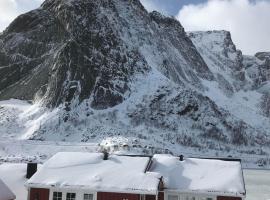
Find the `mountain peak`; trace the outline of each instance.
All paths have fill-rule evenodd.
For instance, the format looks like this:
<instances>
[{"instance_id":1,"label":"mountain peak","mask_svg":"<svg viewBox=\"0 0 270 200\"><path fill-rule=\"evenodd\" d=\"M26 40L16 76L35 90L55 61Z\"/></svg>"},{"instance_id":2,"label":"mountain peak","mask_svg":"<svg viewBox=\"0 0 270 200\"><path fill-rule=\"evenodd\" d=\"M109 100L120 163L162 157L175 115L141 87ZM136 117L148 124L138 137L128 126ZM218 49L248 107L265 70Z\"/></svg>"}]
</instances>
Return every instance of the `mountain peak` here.
<instances>
[{"instance_id":1,"label":"mountain peak","mask_svg":"<svg viewBox=\"0 0 270 200\"><path fill-rule=\"evenodd\" d=\"M149 13L144 9L139 0L134 1L120 0L75 0L71 1L61 0L46 0L40 8L22 15L15 20L0 37L0 100L13 98L37 102L47 113L39 112L27 117L23 122L34 119L30 124L40 123L40 126L21 128L33 139L53 139L57 133L60 139L87 141L93 138L100 139L107 135L122 135L140 138L146 142L151 140L160 145L189 146L225 150L227 144L242 145L249 145L253 143L260 145L264 142L265 135L244 116L249 116L242 109L246 102L257 111L246 95L247 78L242 53L236 49L229 32L221 31L186 33L180 22L173 18L166 17L156 12ZM258 123L267 124L257 112L250 111L259 118ZM17 122L5 127L20 125L24 127L24 123ZM11 119L22 120L14 115ZM231 100L238 102L231 105Z\"/></svg>"},{"instance_id":2,"label":"mountain peak","mask_svg":"<svg viewBox=\"0 0 270 200\"><path fill-rule=\"evenodd\" d=\"M155 68L178 84L192 83L201 88L199 77L212 80L212 75L201 57L198 53L179 22L174 19L162 17L156 13L149 14L138 0L132 1L119 0L110 1L74 0L70 1L56 0L47 0L42 4L41 8L22 15L14 21L0 39L4 44L3 56L7 59L14 54L21 55L20 75L9 79L3 79L0 84L1 98L41 99L47 105L55 107L66 102L67 104L76 99L80 102L86 99L92 99L91 106L101 109L117 105L123 101L126 95L130 91L129 82L134 79L133 74L144 73ZM36 80L29 77L34 72L42 76ZM16 71L17 67L9 68L11 76ZM36 85L32 90L26 90L30 85ZM11 65L16 65L18 61L10 60ZM168 54L162 54L169 48Z\"/></svg>"}]
</instances>

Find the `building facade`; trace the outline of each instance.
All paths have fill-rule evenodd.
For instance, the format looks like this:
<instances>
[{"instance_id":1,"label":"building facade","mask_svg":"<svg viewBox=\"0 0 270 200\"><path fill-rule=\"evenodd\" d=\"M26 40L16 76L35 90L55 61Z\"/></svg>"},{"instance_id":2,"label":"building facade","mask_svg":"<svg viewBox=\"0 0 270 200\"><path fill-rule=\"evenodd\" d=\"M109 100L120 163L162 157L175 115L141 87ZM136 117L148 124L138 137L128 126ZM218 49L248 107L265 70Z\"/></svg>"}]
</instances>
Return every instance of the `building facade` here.
<instances>
[{"instance_id":1,"label":"building facade","mask_svg":"<svg viewBox=\"0 0 270 200\"><path fill-rule=\"evenodd\" d=\"M42 168L27 182L28 191L28 200L241 200L245 198L245 192L244 181L242 172L241 163L236 161L227 161L208 159L189 158L185 159L168 155L155 155L152 157L107 155L104 161L104 154L81 153L58 153L46 162Z\"/></svg>"}]
</instances>

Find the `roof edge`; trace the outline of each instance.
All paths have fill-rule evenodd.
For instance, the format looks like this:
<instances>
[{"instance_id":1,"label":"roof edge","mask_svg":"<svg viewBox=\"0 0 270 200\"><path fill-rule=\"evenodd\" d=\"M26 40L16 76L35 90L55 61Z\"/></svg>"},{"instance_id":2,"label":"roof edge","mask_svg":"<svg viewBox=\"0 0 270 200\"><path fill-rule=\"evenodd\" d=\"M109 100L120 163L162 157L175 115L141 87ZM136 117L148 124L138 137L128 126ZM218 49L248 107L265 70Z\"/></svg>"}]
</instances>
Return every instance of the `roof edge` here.
<instances>
[{"instance_id":1,"label":"roof edge","mask_svg":"<svg viewBox=\"0 0 270 200\"><path fill-rule=\"evenodd\" d=\"M158 191L158 186L156 190L144 190L128 188L126 189L114 189L116 190L110 189L103 189L105 190L97 189L99 190L90 187L82 186L58 186L42 184L30 184L26 183L25 186L25 187L30 188L38 188L55 189L66 189L83 190L87 190L93 192L105 192L122 193L139 194L155 195Z\"/></svg>"}]
</instances>

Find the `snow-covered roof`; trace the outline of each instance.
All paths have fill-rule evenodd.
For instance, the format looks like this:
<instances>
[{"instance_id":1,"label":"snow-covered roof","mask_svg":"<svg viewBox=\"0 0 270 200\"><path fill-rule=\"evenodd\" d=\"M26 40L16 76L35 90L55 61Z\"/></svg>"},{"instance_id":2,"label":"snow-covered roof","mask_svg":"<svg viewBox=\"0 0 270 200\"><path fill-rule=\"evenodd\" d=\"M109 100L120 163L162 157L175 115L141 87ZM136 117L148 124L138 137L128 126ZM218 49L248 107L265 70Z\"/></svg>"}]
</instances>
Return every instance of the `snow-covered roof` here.
<instances>
[{"instance_id":1,"label":"snow-covered roof","mask_svg":"<svg viewBox=\"0 0 270 200\"><path fill-rule=\"evenodd\" d=\"M244 180L243 177L241 163L237 161L227 161L208 159L191 158L187 158L182 161L179 160L179 157L175 157L170 155L164 155L160 154L158 155L154 155L152 165L150 171L155 172L162 174L164 183L166 189L175 191L184 192L190 192L205 193L229 195L238 196L244 196L245 192Z\"/></svg>"},{"instance_id":2,"label":"snow-covered roof","mask_svg":"<svg viewBox=\"0 0 270 200\"><path fill-rule=\"evenodd\" d=\"M4 182L0 179L0 200L11 200L16 198L16 197Z\"/></svg>"},{"instance_id":3,"label":"snow-covered roof","mask_svg":"<svg viewBox=\"0 0 270 200\"><path fill-rule=\"evenodd\" d=\"M148 194L156 194L161 177L158 173L150 172L144 172L147 166L150 158L146 157L135 157L125 156L109 155L108 160L103 160L104 155L101 153L73 152L62 152L55 155L47 161L27 183L27 187L43 187L48 188L52 187L61 188L65 188L86 189L94 191L113 192L122 192Z\"/></svg>"}]
</instances>

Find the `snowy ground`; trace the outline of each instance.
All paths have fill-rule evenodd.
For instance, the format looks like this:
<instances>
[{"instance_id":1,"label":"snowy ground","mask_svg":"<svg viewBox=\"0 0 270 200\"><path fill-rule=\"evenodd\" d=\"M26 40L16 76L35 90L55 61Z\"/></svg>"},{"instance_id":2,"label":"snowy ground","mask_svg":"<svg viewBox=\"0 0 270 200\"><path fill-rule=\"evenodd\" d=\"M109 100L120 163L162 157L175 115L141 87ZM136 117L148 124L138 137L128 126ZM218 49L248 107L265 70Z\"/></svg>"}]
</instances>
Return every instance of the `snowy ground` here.
<instances>
[{"instance_id":1,"label":"snowy ground","mask_svg":"<svg viewBox=\"0 0 270 200\"><path fill-rule=\"evenodd\" d=\"M270 171L262 170L244 170L244 175L246 184L247 196L246 200L266 200L270 199ZM27 192L24 186L26 179L24 178L26 173L26 164L5 163L5 164L0 165L0 177L12 190L16 195L17 196L17 200L26 200L27 196Z\"/></svg>"},{"instance_id":2,"label":"snowy ground","mask_svg":"<svg viewBox=\"0 0 270 200\"><path fill-rule=\"evenodd\" d=\"M91 143L69 142L47 141L23 140L0 138L0 164L4 162L21 163L33 162L42 163L52 156L58 152L94 152L101 151L105 148L113 153L124 154L143 154L144 152L139 148L133 148L125 147L125 145L131 146L129 139L119 136L105 139L100 143ZM256 162L261 159L263 160L267 159L269 160L270 158L265 156L241 154L231 154L233 158L237 158L242 159L242 166L245 168L270 169L270 165L263 165L261 166ZM189 157L224 157L221 155L217 155L211 151L207 152L203 151L196 151L191 148L187 148L175 155L182 155Z\"/></svg>"},{"instance_id":3,"label":"snowy ground","mask_svg":"<svg viewBox=\"0 0 270 200\"><path fill-rule=\"evenodd\" d=\"M95 151L99 148L99 144L113 147L113 151L121 151L124 149L118 149L119 145L130 147L135 154L152 154L157 152L162 153L172 152L176 155L182 154L186 156L195 157L225 157L242 158L244 168L266 168L270 169L270 150L267 146L250 148L250 146L245 147L227 146L218 151L211 148L194 147L194 144L189 147L175 143L177 135L167 132L163 132L159 134L160 130L146 131L145 126L139 126L133 129L126 128L130 122L121 123L125 121L126 116L122 114L126 112L121 105L117 108L121 114L116 119L112 111L111 115L107 115L101 111L96 111L95 117L91 118L91 126L88 126L89 119L78 120L78 115L83 109L78 108L78 112L74 112L74 119L78 126L73 126L72 124L63 122L64 125L58 126L59 118L57 109L50 111L41 107L37 103L33 105L26 101L13 99L6 101L0 101L0 162L20 162L33 161L40 162L60 151ZM42 130L48 120L50 121L49 128L50 132L39 132L41 137L36 137L35 131ZM130 105L136 105L141 100L138 95L131 100ZM220 96L217 88L212 88L209 93L214 96ZM266 121L262 119L257 122L266 124L270 131L270 121ZM235 95L236 100L244 98L246 94L240 94L239 98ZM107 120L111 120L112 127L105 125ZM154 73L151 78L152 82L157 82L156 78ZM231 104L228 98L224 105ZM216 147L221 146L217 142L213 141ZM120 120L119 126L113 126ZM255 106L255 103L250 102L250 106ZM247 113L243 113L244 116L251 116ZM37 141L29 140L34 137ZM192 133L191 138L196 138ZM196 140L192 141L196 145ZM236 111L236 108L231 109ZM242 113L238 110L237 113Z\"/></svg>"},{"instance_id":4,"label":"snowy ground","mask_svg":"<svg viewBox=\"0 0 270 200\"><path fill-rule=\"evenodd\" d=\"M270 171L262 170L244 170L244 176L246 184L247 196L246 200L269 200L270 198Z\"/></svg>"},{"instance_id":5,"label":"snowy ground","mask_svg":"<svg viewBox=\"0 0 270 200\"><path fill-rule=\"evenodd\" d=\"M26 163L32 161L42 163L52 156L58 152L95 152L99 150L98 144L93 143L78 143L72 142L74 143L64 142L43 141L21 140L3 140L2 141L0 137L0 162Z\"/></svg>"}]
</instances>

